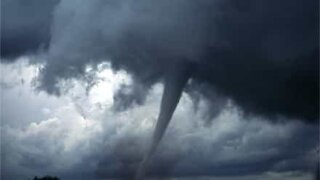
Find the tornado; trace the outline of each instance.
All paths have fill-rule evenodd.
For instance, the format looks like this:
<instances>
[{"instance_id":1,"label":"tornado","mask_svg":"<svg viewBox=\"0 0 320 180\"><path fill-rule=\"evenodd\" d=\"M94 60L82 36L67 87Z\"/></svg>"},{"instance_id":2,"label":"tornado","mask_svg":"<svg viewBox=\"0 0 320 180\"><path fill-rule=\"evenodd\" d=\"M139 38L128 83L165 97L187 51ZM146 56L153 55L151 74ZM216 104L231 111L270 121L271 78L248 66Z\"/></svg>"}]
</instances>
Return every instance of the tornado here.
<instances>
[{"instance_id":1,"label":"tornado","mask_svg":"<svg viewBox=\"0 0 320 180\"><path fill-rule=\"evenodd\" d=\"M149 148L139 166L134 180L142 180L147 172L149 162L163 136L170 121L177 105L179 101L184 87L191 75L192 70L191 67L191 63L176 62L165 75L164 84L164 88L162 97L161 101L160 110L155 128L151 142Z\"/></svg>"}]
</instances>

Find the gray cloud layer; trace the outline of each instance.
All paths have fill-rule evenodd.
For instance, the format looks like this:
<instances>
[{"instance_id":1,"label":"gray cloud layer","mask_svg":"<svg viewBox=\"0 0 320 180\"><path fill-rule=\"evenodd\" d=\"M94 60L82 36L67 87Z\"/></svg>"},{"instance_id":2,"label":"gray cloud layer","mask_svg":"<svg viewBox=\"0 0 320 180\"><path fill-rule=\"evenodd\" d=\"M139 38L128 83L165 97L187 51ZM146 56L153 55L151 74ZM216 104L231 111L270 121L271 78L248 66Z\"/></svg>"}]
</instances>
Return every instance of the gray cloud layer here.
<instances>
[{"instance_id":1,"label":"gray cloud layer","mask_svg":"<svg viewBox=\"0 0 320 180\"><path fill-rule=\"evenodd\" d=\"M24 69L29 65L23 64L21 69L3 67L2 71L7 73L11 77L11 81L20 81L18 73L25 78L25 83L12 85L11 89L0 87L3 95L1 112L2 116L1 129L1 179L26 179L46 174L59 176L63 179L75 180L80 179L130 179L142 157L147 145L146 139L150 137L163 88L158 84L151 89L143 105L132 105L128 109L120 111L112 111L113 106L107 106L102 109L94 103L88 102L95 93L90 91L88 97L83 96L86 92L85 86L78 82L82 88L71 88L67 94L62 95L58 98L34 92L32 88L30 72ZM190 96L184 93L176 112L161 145L153 159L148 175L156 179L173 179L186 180L197 179L201 180L218 179L282 179L294 179L303 180L308 179L312 176L318 156L317 150L319 145L318 138L319 130L317 126L294 121L283 123L270 123L269 120L255 117L246 118L232 103L227 102L223 109L209 125L204 121L208 106L206 99L200 98L198 111L194 111L194 104ZM21 108L14 111L24 116L10 116L11 112L7 106L15 106L19 107L26 102L36 110L28 111Z\"/></svg>"},{"instance_id":2,"label":"gray cloud layer","mask_svg":"<svg viewBox=\"0 0 320 180\"><path fill-rule=\"evenodd\" d=\"M34 1L26 6L20 1L5 1L2 7L11 11L4 10L2 56L6 59L11 56L21 55L49 42L46 65L42 71L39 87L50 93L59 94L59 79L81 77L85 72L86 64L96 64L107 59L111 62L114 69L125 69L146 88L161 79L177 61L193 64L193 78L195 82L208 84L221 94L231 98L249 113L261 114L273 117L280 115L314 121L318 118L319 65L318 60L318 1L314 0L304 2L298 1L248 1L244 2L215 0L211 1L206 0L198 1L181 0L169 1L148 1L144 0L136 1L125 0L121 1L82 1L62 1L54 8L55 3L50 1L38 3ZM13 12L22 12L24 16L18 15ZM209 99L209 93L202 93ZM33 20L27 22L22 17ZM201 93L197 86L192 87ZM52 28L49 35L48 27Z\"/></svg>"},{"instance_id":3,"label":"gray cloud layer","mask_svg":"<svg viewBox=\"0 0 320 180\"><path fill-rule=\"evenodd\" d=\"M22 177L26 174L32 175L37 171L54 173L75 178L75 169L80 170L90 178L94 172L98 177L127 177L133 172L142 155L139 153L145 149L144 138L149 136L151 132L138 128L131 120L143 119L149 112L156 113L156 108L150 108L147 93L153 86L174 71L178 64L193 65L191 79L185 89L192 98L196 106L188 107L186 112L180 113L178 108L176 121L181 122L171 125L176 128L169 131L155 160L159 163L151 165L150 174L155 177L178 176L243 175L272 171L285 172L289 171L310 172L317 156L314 151L318 143L318 127L307 125L291 120L296 119L311 122L318 122L319 96L319 36L318 1L283 0L253 1L240 2L235 0L174 0L152 1L113 0L33 1L4 0L1 7L1 56L2 62L14 62L16 57L44 51L44 66L41 70L38 79L38 87L50 94L63 95L59 82L65 79L84 79L93 83L94 79L88 78L86 69L89 64L94 67L104 61L110 61L113 70L126 70L132 77L135 83L122 87L115 95L111 119L126 119L125 123L120 127L114 124L108 124L102 127L106 134L92 135L93 142L87 146L73 145L82 148L81 152L73 154L78 151L64 151L69 144L64 141L56 141L64 138L63 132L73 132L72 126L61 126L63 118L50 119L28 125L26 129L20 129L1 126L6 141L0 141L5 148L1 156L5 162L5 177ZM243 110L247 116L241 116L241 124L236 116L226 114L229 99ZM262 115L268 122L277 119L293 122L279 126L273 125L252 115ZM207 119L215 121L202 125L192 122L198 120ZM0 117L16 118L13 111ZM78 117L71 116L70 119L86 118L82 111ZM157 99L158 104L160 93L149 96ZM199 113L191 114L193 107ZM18 119L10 124L20 124ZM70 163L65 166L64 157ZM16 174L16 169L20 169L21 174ZM227 124L233 128L223 128ZM40 115L36 121L45 117ZM202 106L204 100L208 106ZM177 143L180 147L171 147Z\"/></svg>"},{"instance_id":4,"label":"gray cloud layer","mask_svg":"<svg viewBox=\"0 0 320 180\"><path fill-rule=\"evenodd\" d=\"M34 53L47 48L50 40L50 29L52 21L52 15L54 7L58 2L58 0L32 0L28 1L20 0L3 0L1 3L1 56L3 61L10 61L21 55L29 54Z\"/></svg>"}]
</instances>

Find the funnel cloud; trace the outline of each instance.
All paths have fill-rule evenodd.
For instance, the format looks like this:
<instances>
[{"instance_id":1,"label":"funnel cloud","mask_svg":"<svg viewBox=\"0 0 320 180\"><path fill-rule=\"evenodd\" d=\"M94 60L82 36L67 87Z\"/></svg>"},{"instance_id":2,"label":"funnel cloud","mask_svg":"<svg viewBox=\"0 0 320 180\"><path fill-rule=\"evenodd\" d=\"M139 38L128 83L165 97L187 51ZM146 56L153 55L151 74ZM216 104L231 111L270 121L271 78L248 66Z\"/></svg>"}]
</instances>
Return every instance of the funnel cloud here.
<instances>
[{"instance_id":1,"label":"funnel cloud","mask_svg":"<svg viewBox=\"0 0 320 180\"><path fill-rule=\"evenodd\" d=\"M148 171L147 167L174 113L183 92L189 94L196 107L203 98L206 102L208 109L204 115L211 121L220 115L230 102L240 109L244 117L259 117L273 122L282 121L298 121L308 124L318 124L319 118L319 5L317 0L302 1L298 0L255 0L240 1L234 0L154 0L94 0L90 1L82 0L61 1L55 0L46 1L32 0L27 3L20 0L3 0L2 6L1 23L1 58L3 63L15 63L19 57L39 55L41 60L30 61L31 64L41 64L35 83L37 89L51 95L62 96L66 93L62 89L61 81L84 80L94 85L94 78L87 78L88 68L98 69L99 64L108 62L115 73L124 70L132 79L131 91L127 93L127 86L121 86L114 96L114 113L122 113L136 105L143 106L150 90L156 83L163 83L164 89L161 100L160 110L150 145L137 171L136 179L141 179Z\"/></svg>"}]
</instances>

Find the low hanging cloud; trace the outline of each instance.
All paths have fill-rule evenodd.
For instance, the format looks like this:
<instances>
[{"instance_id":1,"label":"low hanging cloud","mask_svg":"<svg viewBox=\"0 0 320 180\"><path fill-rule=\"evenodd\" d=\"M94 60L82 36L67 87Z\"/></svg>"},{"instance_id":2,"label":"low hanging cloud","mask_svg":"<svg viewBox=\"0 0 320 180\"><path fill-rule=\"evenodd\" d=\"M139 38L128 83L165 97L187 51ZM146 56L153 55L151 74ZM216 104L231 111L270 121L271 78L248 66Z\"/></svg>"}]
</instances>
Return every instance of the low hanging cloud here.
<instances>
[{"instance_id":1,"label":"low hanging cloud","mask_svg":"<svg viewBox=\"0 0 320 180\"><path fill-rule=\"evenodd\" d=\"M5 60L10 58L10 52L15 52L14 56L22 55L32 50L40 49L40 44L48 44L45 66L41 71L39 88L56 95L60 93L58 82L62 79L79 78L85 74L86 65L94 65L104 61L110 61L115 70L123 69L132 74L134 80L147 90L153 84L163 79L165 75L172 71L172 66L183 66L190 63L193 65L191 77L197 85L191 86L193 90L200 92L199 84L208 84L207 88L233 100L249 113L264 115L271 117L283 116L314 121L318 119L318 82L319 78L318 47L318 8L316 0L301 3L300 1L248 1L244 2L213 0L196 1L183 0L150 2L145 0L135 1L126 0L118 1L87 1L76 0L72 1L49 1L41 2L33 1L26 9L20 1L5 1L2 7L6 7L13 10L4 12L2 56ZM23 10L24 17L33 19L33 22L12 19L19 9ZM25 29L31 29L41 30L41 33L29 33ZM210 100L210 93L201 93ZM46 5L38 10L33 10L42 4ZM28 45L28 48L20 48L20 45ZM41 13L41 18L32 18ZM25 32L20 37L19 32ZM16 46L11 45L14 41Z\"/></svg>"},{"instance_id":2,"label":"low hanging cloud","mask_svg":"<svg viewBox=\"0 0 320 180\"><path fill-rule=\"evenodd\" d=\"M160 115L165 117L160 122L169 122L176 105L181 97L181 101L173 118L173 129L169 128L159 152L154 158L156 163L151 163L149 172L154 178L205 176L250 175L271 172L285 172L310 173L315 163L318 130L316 126L295 121L318 122L319 98L319 31L318 2L314 0L302 2L298 0L270 1L203 0L199 1L185 0L167 0L151 2L147 0L102 0L42 1L32 0L26 7L23 1L16 0L4 0L3 4L2 25L1 58L3 62L16 63L17 57L33 54L41 54L41 60L29 62L41 64L34 82L39 89L62 98L66 96L71 99L48 118L49 110L47 116L39 116L35 123L24 122L24 129L4 127L6 142L2 142L8 147L3 153L8 154L6 170L7 177L16 177L34 173L26 166L30 160L37 161L32 167L43 172L58 172L65 177L75 177L73 169L84 169L82 176L108 178L127 178L133 176L146 148L146 137L151 136L150 129L157 113L161 94L163 98ZM100 80L96 75L105 63L109 65L115 73L123 71L129 74L131 83L117 84L111 101L85 105L82 96L89 96ZM98 120L97 127L90 135L84 133L80 123L91 118ZM48 166L46 170L41 168L43 164L61 164L58 157L67 157L69 164L62 169ZM74 87L71 82L79 82L86 84L82 94L72 95L65 88L72 92ZM77 159L72 154L80 142L94 140L93 144L82 146L81 158ZM45 154L58 158L47 159L44 154L32 154L28 147L47 147ZM60 125L66 120L64 116L57 117L61 110L78 128ZM1 82L1 87L12 88L14 84ZM269 124L276 119L288 122L284 124ZM80 132L86 135L81 141L74 135ZM155 147L162 134L156 131ZM48 144L36 137L44 137L53 142ZM72 140L61 136L65 130ZM14 112L3 117L15 118ZM14 175L15 169L21 169L21 174ZM42 157L46 160L39 162L34 157ZM45 132L48 128L56 130L53 132ZM180 146L173 148L172 143ZM161 88L160 82L164 88L163 94ZM23 137L30 137L27 142ZM43 123L38 119L46 119ZM110 113L103 114L104 110ZM56 142L56 138L62 141ZM49 148L49 144L55 147Z\"/></svg>"},{"instance_id":3,"label":"low hanging cloud","mask_svg":"<svg viewBox=\"0 0 320 180\"><path fill-rule=\"evenodd\" d=\"M1 155L3 164L1 178L6 179L25 179L48 174L59 176L63 179L124 179L132 177L133 173L141 159L147 146L147 138L151 135L159 105L160 97L162 93L162 83L151 87L143 105L136 104L125 110L117 111L113 110L112 88L106 89L104 87L120 88L119 80L128 75L110 73L110 69L102 70L100 77L108 78L97 83L90 91L86 98L86 88L81 82L77 82L68 92L56 99L43 93L36 93L32 88L32 79L38 73L31 71L37 67L31 67L26 63L19 63L20 70L7 65L3 68L11 78L11 82L19 81L17 73L26 78L24 84L13 84L10 89L0 87L4 97L1 112L3 118L1 127L2 137L1 143L2 147ZM312 177L318 155L318 127L296 121L275 124L266 119L252 117L246 120L239 109L231 101L227 102L222 111L209 125L204 121L206 112L207 102L203 97L199 101L199 110L195 111L193 100L188 94L184 93L170 125L157 154L153 158L149 171L150 178L161 179L213 179L278 179L308 179ZM24 118L11 116L9 120L5 117L12 112L4 111L9 106L19 105L26 101L27 96L29 105L42 104L33 108L46 115L38 117L31 111L17 110ZM106 94L111 93L111 96L102 97L101 90ZM108 105L100 107L97 102L103 103ZM19 96L19 100L11 101Z\"/></svg>"}]
</instances>

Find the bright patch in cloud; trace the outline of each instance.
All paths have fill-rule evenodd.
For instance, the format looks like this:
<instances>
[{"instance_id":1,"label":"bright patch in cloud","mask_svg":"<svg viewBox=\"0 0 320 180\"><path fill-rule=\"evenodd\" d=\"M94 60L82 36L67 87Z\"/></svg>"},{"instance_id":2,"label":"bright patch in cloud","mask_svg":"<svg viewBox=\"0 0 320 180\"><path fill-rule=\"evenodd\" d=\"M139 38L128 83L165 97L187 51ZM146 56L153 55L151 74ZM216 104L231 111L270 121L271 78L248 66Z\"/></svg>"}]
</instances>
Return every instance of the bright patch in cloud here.
<instances>
[{"instance_id":1,"label":"bright patch in cloud","mask_svg":"<svg viewBox=\"0 0 320 180\"><path fill-rule=\"evenodd\" d=\"M119 172L127 171L126 167L135 166L141 158L149 140L158 114L163 85L158 83L151 88L143 105L135 105L123 111L113 111L113 96L123 83L129 85L133 82L125 71L113 72L108 64L100 64L93 75L96 79L95 83L89 88L80 80L73 80L71 88L66 93L59 97L50 96L45 93L35 91L33 80L38 74L38 65L31 65L27 63L28 57L12 64L1 64L1 71L9 78L1 77L1 95L2 101L1 116L2 122L1 126L2 138L3 176L13 179L26 178L48 174L57 175L64 179L79 179L76 175L80 170L84 178L101 178L117 176ZM202 114L206 112L207 107L204 99L199 100L200 108L196 111L191 97L184 92L182 98L151 166L150 173L157 177L161 171L167 171L173 176L180 173L200 174L211 177L212 173L228 176L232 173L240 177L268 179L268 177L276 178L297 177L297 172L302 179L311 176L310 169L314 167L316 156L317 128L302 123L294 122L279 124L273 124L260 118L245 119L237 107L230 101L221 113L209 125ZM262 173L258 176L245 176L249 173ZM240 174L234 164L243 168ZM214 171L205 171L213 167ZM88 75L92 72L88 67Z\"/></svg>"}]
</instances>

